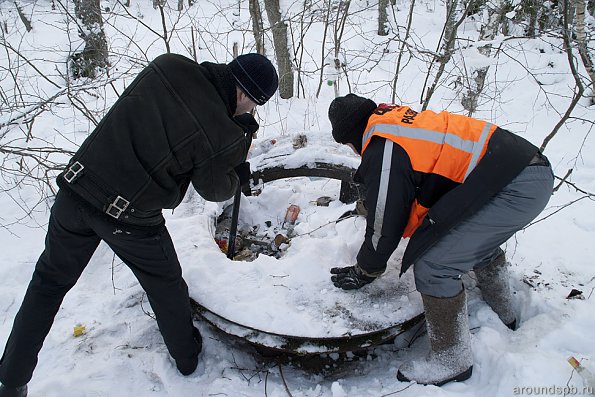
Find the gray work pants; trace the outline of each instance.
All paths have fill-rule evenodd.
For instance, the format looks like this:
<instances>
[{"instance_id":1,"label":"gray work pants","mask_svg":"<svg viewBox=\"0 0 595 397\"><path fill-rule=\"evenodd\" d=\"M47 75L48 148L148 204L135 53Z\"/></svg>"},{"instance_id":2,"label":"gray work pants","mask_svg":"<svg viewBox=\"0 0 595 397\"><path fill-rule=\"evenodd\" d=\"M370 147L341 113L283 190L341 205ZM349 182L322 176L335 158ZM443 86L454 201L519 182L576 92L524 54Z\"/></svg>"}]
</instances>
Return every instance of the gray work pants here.
<instances>
[{"instance_id":1,"label":"gray work pants","mask_svg":"<svg viewBox=\"0 0 595 397\"><path fill-rule=\"evenodd\" d=\"M461 276L474 268L486 266L502 252L499 246L505 242L519 230L535 219L544 208L552 193L554 179L550 166L528 166L482 208L476 213L455 227L417 261L414 266L414 273L417 290L422 294L438 297L452 297L458 294L462 288Z\"/></svg>"}]
</instances>

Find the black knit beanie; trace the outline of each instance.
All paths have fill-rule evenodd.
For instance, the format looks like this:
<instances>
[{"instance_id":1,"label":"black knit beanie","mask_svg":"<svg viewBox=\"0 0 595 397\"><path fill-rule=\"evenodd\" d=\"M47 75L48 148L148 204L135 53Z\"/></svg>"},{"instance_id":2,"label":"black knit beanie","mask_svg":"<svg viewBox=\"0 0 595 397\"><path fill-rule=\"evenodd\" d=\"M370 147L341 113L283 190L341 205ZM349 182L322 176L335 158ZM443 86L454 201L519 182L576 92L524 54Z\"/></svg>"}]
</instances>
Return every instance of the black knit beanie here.
<instances>
[{"instance_id":1,"label":"black knit beanie","mask_svg":"<svg viewBox=\"0 0 595 397\"><path fill-rule=\"evenodd\" d=\"M258 105L262 105L266 103L278 88L278 76L274 66L265 56L255 53L240 55L228 64L239 87Z\"/></svg>"},{"instance_id":2,"label":"black knit beanie","mask_svg":"<svg viewBox=\"0 0 595 397\"><path fill-rule=\"evenodd\" d=\"M349 94L343 97L338 97L333 100L329 107L328 116L332 126L332 135L336 142L344 144L351 143L360 154L362 149L362 139L369 118L377 107L376 103L371 100L353 94Z\"/></svg>"}]
</instances>

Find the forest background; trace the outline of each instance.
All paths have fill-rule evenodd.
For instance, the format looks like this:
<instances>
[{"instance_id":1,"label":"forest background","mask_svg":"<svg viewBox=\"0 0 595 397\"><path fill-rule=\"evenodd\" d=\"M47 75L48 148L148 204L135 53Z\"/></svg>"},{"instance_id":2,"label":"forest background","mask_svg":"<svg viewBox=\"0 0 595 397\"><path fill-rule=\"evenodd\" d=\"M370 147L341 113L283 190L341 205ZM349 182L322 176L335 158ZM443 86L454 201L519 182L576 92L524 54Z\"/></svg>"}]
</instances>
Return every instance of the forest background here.
<instances>
[{"instance_id":1,"label":"forest background","mask_svg":"<svg viewBox=\"0 0 595 397\"><path fill-rule=\"evenodd\" d=\"M571 354L595 370L593 332L594 247L595 143L591 133L595 123L595 0L522 1L498 0L298 0L197 0L193 1L137 0L6 0L0 2L0 245L3 254L0 260L0 343L4 344L36 260L43 247L44 228L56 188L54 178L136 74L156 56L166 52L179 53L197 61L228 62L240 53L259 52L268 56L279 69L280 91L255 114L261 124L257 141L303 133L320 135L332 146L327 110L332 98L352 92L381 102L404 104L418 110L449 111L489 120L532 141L551 159L556 177L555 192L545 212L507 245L523 320L515 334L499 326L487 309L478 303L471 309L475 371L472 380L440 389L399 383L394 377L397 367L409 355L423 352L423 339L404 350L391 345L375 348L373 359L353 364L326 376L263 361L232 341L223 339L203 324L199 325L208 340L199 371L191 379L178 376L168 360L154 322L147 314L148 302L128 271L114 271L113 257L105 246L99 250L83 279L69 295L44 348L31 388L31 395L50 396L199 395L343 396L432 395L530 395L549 387L582 393L582 381L565 360ZM201 229L224 205L211 206L195 197L184 201L185 208L196 204L202 211L181 210L181 214L167 214L173 236L183 240L188 229L175 226L188 213ZM92 325L83 339L71 337L72 325L82 321Z\"/></svg>"}]
</instances>

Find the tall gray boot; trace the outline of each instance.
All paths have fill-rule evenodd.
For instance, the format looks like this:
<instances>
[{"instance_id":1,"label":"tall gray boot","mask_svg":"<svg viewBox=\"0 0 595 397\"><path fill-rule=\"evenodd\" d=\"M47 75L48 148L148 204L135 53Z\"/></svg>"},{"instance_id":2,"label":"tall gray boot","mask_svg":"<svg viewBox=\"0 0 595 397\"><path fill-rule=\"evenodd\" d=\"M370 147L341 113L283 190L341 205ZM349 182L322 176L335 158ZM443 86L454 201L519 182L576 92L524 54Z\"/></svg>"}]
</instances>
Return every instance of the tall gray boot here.
<instances>
[{"instance_id":1,"label":"tall gray boot","mask_svg":"<svg viewBox=\"0 0 595 397\"><path fill-rule=\"evenodd\" d=\"M464 288L457 296L449 298L438 298L422 294L423 305L425 310L425 314L428 336L430 343L430 351L425 357L402 364L397 373L397 378L401 381L415 381L420 384L440 386L451 381L463 381L469 378L472 373L473 358L471 348L466 299Z\"/></svg>"},{"instance_id":2,"label":"tall gray boot","mask_svg":"<svg viewBox=\"0 0 595 397\"><path fill-rule=\"evenodd\" d=\"M497 256L491 263L484 267L473 269L484 300L499 317L504 324L511 329L515 330L517 326L517 321L512 298L512 294L509 282L510 278L504 252Z\"/></svg>"}]
</instances>

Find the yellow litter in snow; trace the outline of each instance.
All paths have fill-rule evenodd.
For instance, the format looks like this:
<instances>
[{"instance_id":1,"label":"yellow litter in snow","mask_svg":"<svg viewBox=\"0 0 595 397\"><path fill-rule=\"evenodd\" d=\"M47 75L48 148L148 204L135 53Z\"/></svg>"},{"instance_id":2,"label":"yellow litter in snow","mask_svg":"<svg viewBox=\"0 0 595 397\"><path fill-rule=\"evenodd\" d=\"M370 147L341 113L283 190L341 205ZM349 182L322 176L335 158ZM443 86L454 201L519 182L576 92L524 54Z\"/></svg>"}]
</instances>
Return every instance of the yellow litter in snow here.
<instances>
[{"instance_id":1,"label":"yellow litter in snow","mask_svg":"<svg viewBox=\"0 0 595 397\"><path fill-rule=\"evenodd\" d=\"M82 325L75 325L73 329L73 335L74 337L78 337L86 333L86 327Z\"/></svg>"}]
</instances>

